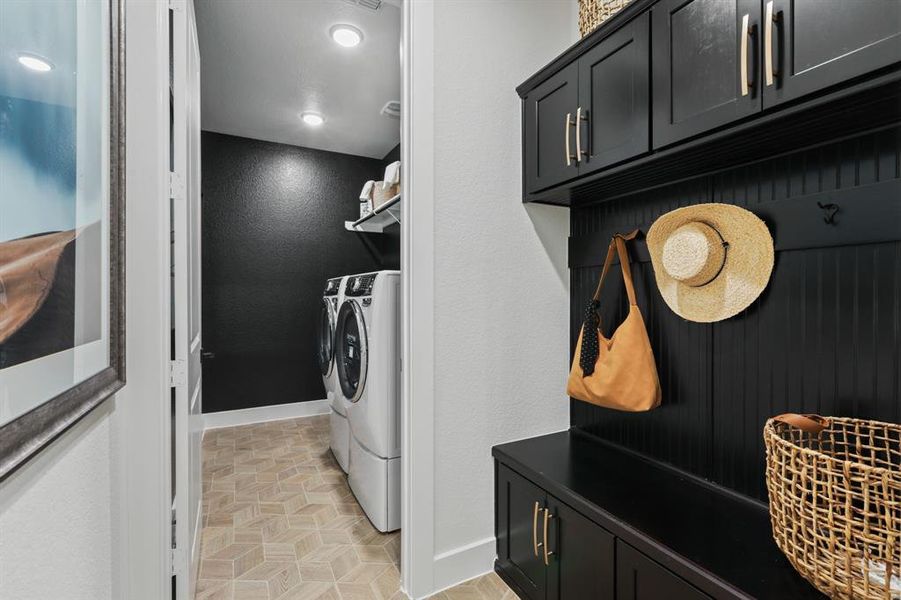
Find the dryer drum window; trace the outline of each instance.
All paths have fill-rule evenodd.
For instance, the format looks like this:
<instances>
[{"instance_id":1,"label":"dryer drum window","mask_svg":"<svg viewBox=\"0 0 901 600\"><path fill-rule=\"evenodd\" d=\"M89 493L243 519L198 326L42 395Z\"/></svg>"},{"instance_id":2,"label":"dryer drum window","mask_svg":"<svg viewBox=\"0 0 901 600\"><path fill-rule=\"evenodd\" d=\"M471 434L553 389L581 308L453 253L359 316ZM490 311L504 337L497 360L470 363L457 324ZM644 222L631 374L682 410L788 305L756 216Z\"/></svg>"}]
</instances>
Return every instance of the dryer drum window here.
<instances>
[{"instance_id":1,"label":"dryer drum window","mask_svg":"<svg viewBox=\"0 0 901 600\"><path fill-rule=\"evenodd\" d=\"M335 355L338 371L338 377L343 394L349 400L356 402L360 397L364 388L367 369L368 352L365 325L361 308L354 300L347 300L341 307L338 314L335 337L336 341Z\"/></svg>"},{"instance_id":2,"label":"dryer drum window","mask_svg":"<svg viewBox=\"0 0 901 600\"><path fill-rule=\"evenodd\" d=\"M335 322L334 311L328 298L324 298L321 306L318 327L318 342L317 355L322 375L327 377L330 374L333 367Z\"/></svg>"}]
</instances>

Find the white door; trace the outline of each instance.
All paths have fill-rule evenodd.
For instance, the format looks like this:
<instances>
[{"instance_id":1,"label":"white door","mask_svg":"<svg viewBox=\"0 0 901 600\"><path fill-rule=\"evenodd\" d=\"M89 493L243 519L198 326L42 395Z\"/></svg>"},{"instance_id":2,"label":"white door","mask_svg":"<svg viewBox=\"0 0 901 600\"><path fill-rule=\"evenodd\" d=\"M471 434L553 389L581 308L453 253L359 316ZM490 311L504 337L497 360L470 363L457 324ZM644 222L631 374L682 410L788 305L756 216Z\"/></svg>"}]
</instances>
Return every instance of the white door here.
<instances>
[{"instance_id":1,"label":"white door","mask_svg":"<svg viewBox=\"0 0 901 600\"><path fill-rule=\"evenodd\" d=\"M172 38L172 156L171 197L173 237L172 286L173 293L172 314L174 350L172 368L174 508L173 572L177 600L192 600L194 593L200 546L200 533L202 520L201 497L202 381L201 377L200 230L200 63L193 0L175 0L170 11Z\"/></svg>"}]
</instances>

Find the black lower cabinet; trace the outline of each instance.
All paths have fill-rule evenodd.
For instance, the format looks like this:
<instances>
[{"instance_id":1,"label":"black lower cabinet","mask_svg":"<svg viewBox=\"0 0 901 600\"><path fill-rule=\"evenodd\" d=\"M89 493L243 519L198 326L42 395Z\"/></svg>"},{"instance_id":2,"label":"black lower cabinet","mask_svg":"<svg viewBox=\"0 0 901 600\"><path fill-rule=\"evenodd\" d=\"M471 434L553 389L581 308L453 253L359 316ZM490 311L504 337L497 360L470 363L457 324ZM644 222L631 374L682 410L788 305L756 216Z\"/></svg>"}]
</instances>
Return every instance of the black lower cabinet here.
<instances>
[{"instance_id":1,"label":"black lower cabinet","mask_svg":"<svg viewBox=\"0 0 901 600\"><path fill-rule=\"evenodd\" d=\"M655 600L668 599L691 600L710 600L708 596L630 546L622 541L617 541L616 550L616 600Z\"/></svg>"},{"instance_id":2,"label":"black lower cabinet","mask_svg":"<svg viewBox=\"0 0 901 600\"><path fill-rule=\"evenodd\" d=\"M611 600L615 598L614 556L615 540L614 536L554 497L548 496L548 509L553 516L549 519L548 572L546 600L567 600L588 599Z\"/></svg>"},{"instance_id":3,"label":"black lower cabinet","mask_svg":"<svg viewBox=\"0 0 901 600\"><path fill-rule=\"evenodd\" d=\"M504 465L499 465L497 472L497 529L498 567L520 595L533 600L577 600L586 599L611 600L615 598L614 559L615 539L613 535Z\"/></svg>"},{"instance_id":4,"label":"black lower cabinet","mask_svg":"<svg viewBox=\"0 0 901 600\"><path fill-rule=\"evenodd\" d=\"M543 522L543 511L546 505L546 495L544 491L506 467L500 466L497 473L496 492L497 511L496 518L498 561L502 566L506 575L511 578L521 593L527 594L529 598L545 598L547 579L547 571L538 544L543 542L543 535L538 531Z\"/></svg>"},{"instance_id":5,"label":"black lower cabinet","mask_svg":"<svg viewBox=\"0 0 901 600\"><path fill-rule=\"evenodd\" d=\"M797 573L773 542L767 508L687 478L677 472L618 449L576 429L493 447L495 461L497 572L524 600L741 600L760 599L823 600L823 596Z\"/></svg>"}]
</instances>

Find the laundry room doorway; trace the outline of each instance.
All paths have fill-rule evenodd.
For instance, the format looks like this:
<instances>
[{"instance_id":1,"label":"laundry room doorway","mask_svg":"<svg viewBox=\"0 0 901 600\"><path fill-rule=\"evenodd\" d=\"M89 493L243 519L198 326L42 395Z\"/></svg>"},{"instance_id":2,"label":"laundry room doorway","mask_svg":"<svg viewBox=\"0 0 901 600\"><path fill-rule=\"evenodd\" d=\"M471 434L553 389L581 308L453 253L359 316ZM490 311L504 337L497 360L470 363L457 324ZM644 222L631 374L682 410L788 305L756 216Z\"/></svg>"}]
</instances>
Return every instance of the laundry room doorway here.
<instances>
[{"instance_id":1,"label":"laundry room doorway","mask_svg":"<svg viewBox=\"0 0 901 600\"><path fill-rule=\"evenodd\" d=\"M397 0L315 0L284 2L191 0L196 12L200 55L201 255L199 274L202 332L203 410L202 528L196 590L200 597L239 590L274 596L270 584L277 579L280 593L292 590L349 595L359 585L380 597L401 592L401 477L400 242L404 208L401 132L401 2Z\"/></svg>"}]
</instances>

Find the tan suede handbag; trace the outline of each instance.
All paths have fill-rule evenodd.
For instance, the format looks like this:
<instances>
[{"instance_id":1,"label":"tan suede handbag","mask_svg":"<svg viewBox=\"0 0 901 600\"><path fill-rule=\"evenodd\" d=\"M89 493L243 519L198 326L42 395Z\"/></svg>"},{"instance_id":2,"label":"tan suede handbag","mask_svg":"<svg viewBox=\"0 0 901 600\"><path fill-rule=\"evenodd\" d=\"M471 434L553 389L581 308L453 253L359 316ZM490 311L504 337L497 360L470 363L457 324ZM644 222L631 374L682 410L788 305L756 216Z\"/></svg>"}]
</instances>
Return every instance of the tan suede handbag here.
<instances>
[{"instance_id":1,"label":"tan suede handbag","mask_svg":"<svg viewBox=\"0 0 901 600\"><path fill-rule=\"evenodd\" d=\"M566 391L571 397L603 407L630 412L647 411L660 405L662 395L654 357L641 311L637 305L625 242L634 238L638 231L623 235L618 234L611 240L598 285L589 306L576 348ZM608 340L602 333L598 311L600 294L605 277L612 264L614 253L618 254L629 302L629 314Z\"/></svg>"}]
</instances>

